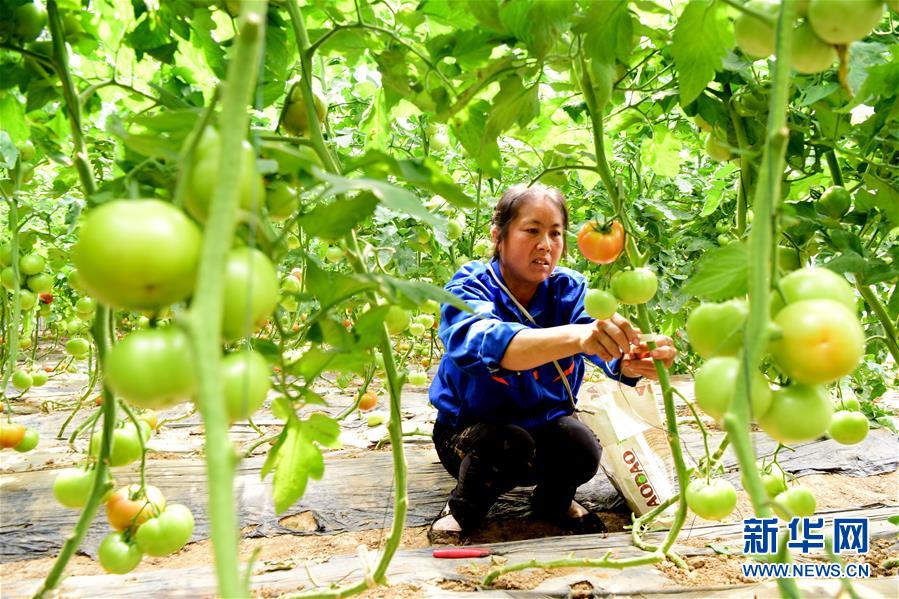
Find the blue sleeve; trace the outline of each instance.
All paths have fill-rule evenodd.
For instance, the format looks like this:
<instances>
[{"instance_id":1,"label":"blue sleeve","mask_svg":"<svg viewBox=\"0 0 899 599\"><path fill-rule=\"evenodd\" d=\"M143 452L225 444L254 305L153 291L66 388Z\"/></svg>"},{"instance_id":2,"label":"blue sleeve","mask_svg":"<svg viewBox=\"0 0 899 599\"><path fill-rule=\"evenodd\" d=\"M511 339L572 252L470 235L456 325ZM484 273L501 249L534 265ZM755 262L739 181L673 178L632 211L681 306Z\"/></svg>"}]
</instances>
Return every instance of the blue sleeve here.
<instances>
[{"instance_id":1,"label":"blue sleeve","mask_svg":"<svg viewBox=\"0 0 899 599\"><path fill-rule=\"evenodd\" d=\"M586 281L583 279L578 280L572 279L573 287L569 289L566 295L574 300L574 306L571 319L571 322L575 324L582 324L591 323L595 320L587 314L584 305L584 300L587 289ZM603 361L599 356L592 354L582 354L587 360L600 367L609 378L613 380L619 381L630 386L635 386L641 377L634 378L621 375L621 368L620 359L613 359L608 362Z\"/></svg>"},{"instance_id":2,"label":"blue sleeve","mask_svg":"<svg viewBox=\"0 0 899 599\"><path fill-rule=\"evenodd\" d=\"M524 324L503 321L496 310L496 305L485 288L477 284L450 285L447 290L459 297L472 308L473 313L463 311L449 304L443 304L439 332L439 336L445 348L446 354L455 366L470 375L483 376L494 373L501 369L500 363L512 338L520 331L528 328Z\"/></svg>"}]
</instances>

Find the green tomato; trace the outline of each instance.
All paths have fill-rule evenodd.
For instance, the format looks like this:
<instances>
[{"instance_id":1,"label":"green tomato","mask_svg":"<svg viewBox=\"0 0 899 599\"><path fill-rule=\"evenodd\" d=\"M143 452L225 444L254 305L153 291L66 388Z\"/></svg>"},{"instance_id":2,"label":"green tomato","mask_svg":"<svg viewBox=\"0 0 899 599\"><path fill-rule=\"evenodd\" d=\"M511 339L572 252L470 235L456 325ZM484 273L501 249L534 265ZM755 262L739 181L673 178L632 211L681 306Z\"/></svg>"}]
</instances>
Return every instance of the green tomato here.
<instances>
[{"instance_id":1,"label":"green tomato","mask_svg":"<svg viewBox=\"0 0 899 599\"><path fill-rule=\"evenodd\" d=\"M280 298L279 302L282 308L286 311L292 313L298 309L299 305L298 301L292 296L288 296Z\"/></svg>"},{"instance_id":2,"label":"green tomato","mask_svg":"<svg viewBox=\"0 0 899 599\"><path fill-rule=\"evenodd\" d=\"M197 388L196 364L188 335L178 327L169 327L134 331L113 346L106 355L105 365L105 380L110 389L135 406L146 409L163 409L192 398Z\"/></svg>"},{"instance_id":3,"label":"green tomato","mask_svg":"<svg viewBox=\"0 0 899 599\"><path fill-rule=\"evenodd\" d=\"M127 310L137 310L161 308L189 297L193 292L199 260L202 237L198 227L173 205L157 200L114 200L93 210L83 222L78 240L73 248L73 260L88 291L103 303Z\"/></svg>"},{"instance_id":4,"label":"green tomato","mask_svg":"<svg viewBox=\"0 0 899 599\"><path fill-rule=\"evenodd\" d=\"M883 0L810 0L808 8L808 20L818 37L830 44L846 44L863 39L874 29L883 17Z\"/></svg>"},{"instance_id":5,"label":"green tomato","mask_svg":"<svg viewBox=\"0 0 899 599\"><path fill-rule=\"evenodd\" d=\"M409 373L409 374L407 379L410 385L417 387L423 387L428 385L428 377L426 372L422 371L413 371Z\"/></svg>"},{"instance_id":6,"label":"green tomato","mask_svg":"<svg viewBox=\"0 0 899 599\"><path fill-rule=\"evenodd\" d=\"M409 333L414 337L421 337L425 334L426 328L422 323L418 322L412 322L409 326Z\"/></svg>"},{"instance_id":7,"label":"green tomato","mask_svg":"<svg viewBox=\"0 0 899 599\"><path fill-rule=\"evenodd\" d=\"M49 293L53 287L54 280L51 275L44 273L40 273L27 278L27 285L31 291L37 294Z\"/></svg>"},{"instance_id":8,"label":"green tomato","mask_svg":"<svg viewBox=\"0 0 899 599\"><path fill-rule=\"evenodd\" d=\"M773 391L771 403L768 410L758 419L759 426L774 439L785 444L792 444L816 439L825 433L830 423L833 408L825 387L800 384L794 384L784 388Z\"/></svg>"},{"instance_id":9,"label":"green tomato","mask_svg":"<svg viewBox=\"0 0 899 599\"><path fill-rule=\"evenodd\" d=\"M2 285L7 289L12 291L15 287L15 274L13 268L10 266L4 268L0 274L0 280L2 280ZM19 282L20 287L24 281L24 279L20 273Z\"/></svg>"},{"instance_id":10,"label":"green tomato","mask_svg":"<svg viewBox=\"0 0 899 599\"><path fill-rule=\"evenodd\" d=\"M19 298L20 308L24 311L31 310L37 303L37 296L29 290L25 289L20 289L19 294Z\"/></svg>"},{"instance_id":11,"label":"green tomato","mask_svg":"<svg viewBox=\"0 0 899 599\"><path fill-rule=\"evenodd\" d=\"M284 220L292 216L299 206L297 192L284 181L276 181L270 185L266 192L266 205L269 217L273 220Z\"/></svg>"},{"instance_id":12,"label":"green tomato","mask_svg":"<svg viewBox=\"0 0 899 599\"><path fill-rule=\"evenodd\" d=\"M205 222L215 191L215 183L219 177L220 143L212 143L204 147L192 169L190 183L185 201L185 207L189 213L200 222ZM249 212L257 213L266 200L265 182L257 170L255 148L244 139L241 143L241 177L238 190L240 208ZM208 138L205 133L199 145L206 143Z\"/></svg>"},{"instance_id":13,"label":"green tomato","mask_svg":"<svg viewBox=\"0 0 899 599\"><path fill-rule=\"evenodd\" d=\"M842 304L828 299L816 299L792 303L779 312L774 321L782 330L782 336L770 342L770 351L779 367L792 379L801 383L818 384L833 382L855 370L864 353L865 339L864 332L856 315Z\"/></svg>"},{"instance_id":14,"label":"green tomato","mask_svg":"<svg viewBox=\"0 0 899 599\"><path fill-rule=\"evenodd\" d=\"M722 520L731 514L736 506L736 491L732 484L725 480L720 478L711 480L707 484L704 479L693 480L687 487L685 494L686 503L691 510L702 518L710 520Z\"/></svg>"},{"instance_id":15,"label":"green tomato","mask_svg":"<svg viewBox=\"0 0 899 599\"><path fill-rule=\"evenodd\" d=\"M855 395L849 395L848 393L844 392L842 399L834 397L834 404L837 409L852 411L859 411L861 408L861 404Z\"/></svg>"},{"instance_id":16,"label":"green tomato","mask_svg":"<svg viewBox=\"0 0 899 599\"><path fill-rule=\"evenodd\" d=\"M435 315L428 313L424 313L426 314L421 314L416 317L416 322L420 323L425 329L431 329L435 323Z\"/></svg>"},{"instance_id":17,"label":"green tomato","mask_svg":"<svg viewBox=\"0 0 899 599\"><path fill-rule=\"evenodd\" d=\"M447 229L446 233L447 239L452 241L461 238L464 232L463 225L458 222L454 220L450 220L447 224Z\"/></svg>"},{"instance_id":18,"label":"green tomato","mask_svg":"<svg viewBox=\"0 0 899 599\"><path fill-rule=\"evenodd\" d=\"M422 312L438 316L441 308L440 303L434 300L428 299L421 306Z\"/></svg>"},{"instance_id":19,"label":"green tomato","mask_svg":"<svg viewBox=\"0 0 899 599\"><path fill-rule=\"evenodd\" d=\"M123 427L117 428L113 431L112 444L109 459L109 465L113 467L123 466L134 462L140 459L141 453L140 432L133 424L129 423ZM94 457L98 457L100 453L100 448L102 441L102 435L100 431L95 431L90 440L89 454Z\"/></svg>"},{"instance_id":20,"label":"green tomato","mask_svg":"<svg viewBox=\"0 0 899 599\"><path fill-rule=\"evenodd\" d=\"M179 551L192 538L194 527L194 519L190 509L181 504L168 504L161 514L144 522L137 531L135 538L138 547L146 554L157 557L163 557Z\"/></svg>"},{"instance_id":21,"label":"green tomato","mask_svg":"<svg viewBox=\"0 0 899 599\"><path fill-rule=\"evenodd\" d=\"M816 203L816 209L821 213L835 219L841 219L848 211L851 206L852 200L850 193L843 186L833 186L824 191Z\"/></svg>"},{"instance_id":22,"label":"green tomato","mask_svg":"<svg viewBox=\"0 0 899 599\"><path fill-rule=\"evenodd\" d=\"M761 472L761 479L766 492L769 498L773 498L787 489L786 474L779 465L771 462L765 470Z\"/></svg>"},{"instance_id":23,"label":"green tomato","mask_svg":"<svg viewBox=\"0 0 899 599\"><path fill-rule=\"evenodd\" d=\"M806 21L795 27L793 34L793 51L791 55L791 65L796 71L806 74L818 73L826 70L837 61L837 53L833 46L821 40L815 33L810 23Z\"/></svg>"},{"instance_id":24,"label":"green tomato","mask_svg":"<svg viewBox=\"0 0 899 599\"><path fill-rule=\"evenodd\" d=\"M86 290L83 279L81 275L77 269L71 271L67 276L67 283L72 289L78 293L83 294Z\"/></svg>"},{"instance_id":25,"label":"green tomato","mask_svg":"<svg viewBox=\"0 0 899 599\"><path fill-rule=\"evenodd\" d=\"M806 487L799 485L795 485L776 496L772 502L772 506L776 514L782 519L787 520L791 517L809 517L815 515L816 505L816 500L813 493Z\"/></svg>"},{"instance_id":26,"label":"green tomato","mask_svg":"<svg viewBox=\"0 0 899 599\"><path fill-rule=\"evenodd\" d=\"M301 283L296 277L292 275L288 275L281 280L281 290L287 293L299 293L301 290Z\"/></svg>"},{"instance_id":27,"label":"green tomato","mask_svg":"<svg viewBox=\"0 0 899 599\"><path fill-rule=\"evenodd\" d=\"M340 247L334 246L329 246L325 253L325 258L328 262L336 264L342 260L344 256L344 251Z\"/></svg>"},{"instance_id":28,"label":"green tomato","mask_svg":"<svg viewBox=\"0 0 899 599\"><path fill-rule=\"evenodd\" d=\"M49 378L49 374L42 370L36 370L31 373L32 381L32 385L36 387L43 386L47 382Z\"/></svg>"},{"instance_id":29,"label":"green tomato","mask_svg":"<svg viewBox=\"0 0 899 599\"><path fill-rule=\"evenodd\" d=\"M840 410L833 414L827 431L829 436L835 441L841 444L848 445L856 444L864 440L867 436L869 429L868 419L863 413L858 411Z\"/></svg>"},{"instance_id":30,"label":"green tomato","mask_svg":"<svg viewBox=\"0 0 899 599\"><path fill-rule=\"evenodd\" d=\"M736 384L740 363L738 359L733 357L713 357L705 362L695 373L695 396L697 404L710 416L719 422L730 406L736 393ZM772 395L766 379L760 372L754 371L752 375L751 388L751 394L752 416L757 419L766 412L771 403Z\"/></svg>"},{"instance_id":31,"label":"green tomato","mask_svg":"<svg viewBox=\"0 0 899 599\"><path fill-rule=\"evenodd\" d=\"M792 272L780 279L778 284L779 292L775 291L772 296L772 314L776 315L783 306L785 298L787 304L791 304L799 301L817 299L826 299L833 300L842 304L851 311L855 312L856 308L855 292L846 279L830 270L822 267L807 267Z\"/></svg>"},{"instance_id":32,"label":"green tomato","mask_svg":"<svg viewBox=\"0 0 899 599\"><path fill-rule=\"evenodd\" d=\"M610 318L617 312L618 306L618 302L614 295L607 290L593 289L588 289L585 295L584 302L584 306L587 313L591 318L602 320Z\"/></svg>"},{"instance_id":33,"label":"green tomato","mask_svg":"<svg viewBox=\"0 0 899 599\"><path fill-rule=\"evenodd\" d=\"M728 356L735 356L742 346L743 340L743 331L749 311L746 301L735 299L720 304L710 303L703 303L692 311L686 322L686 330L693 350L704 359L717 355Z\"/></svg>"},{"instance_id":34,"label":"green tomato","mask_svg":"<svg viewBox=\"0 0 899 599\"><path fill-rule=\"evenodd\" d=\"M32 253L22 256L19 261L19 267L20 273L27 276L36 275L42 272L46 265L45 259L40 255Z\"/></svg>"},{"instance_id":35,"label":"green tomato","mask_svg":"<svg viewBox=\"0 0 899 599\"><path fill-rule=\"evenodd\" d=\"M244 350L227 355L222 361L222 377L226 410L230 421L246 420L262 406L271 387L271 370L264 357L258 352L251 350Z\"/></svg>"},{"instance_id":36,"label":"green tomato","mask_svg":"<svg viewBox=\"0 0 899 599\"><path fill-rule=\"evenodd\" d=\"M132 541L127 540L123 532L116 531L107 534L101 542L98 551L98 557L100 564L106 572L113 574L125 574L135 569L142 559L142 553L137 544Z\"/></svg>"},{"instance_id":37,"label":"green tomato","mask_svg":"<svg viewBox=\"0 0 899 599\"><path fill-rule=\"evenodd\" d=\"M39 6L33 3L27 3L16 8L14 12L15 34L21 41L28 42L35 41L47 23L47 12Z\"/></svg>"},{"instance_id":38,"label":"green tomato","mask_svg":"<svg viewBox=\"0 0 899 599\"><path fill-rule=\"evenodd\" d=\"M12 383L15 388L22 391L26 390L33 385L33 378L25 371L20 369L15 371L12 376Z\"/></svg>"},{"instance_id":39,"label":"green tomato","mask_svg":"<svg viewBox=\"0 0 899 599\"><path fill-rule=\"evenodd\" d=\"M18 452L22 453L29 452L37 446L39 441L39 434L37 430L33 428L26 428L24 438L13 448Z\"/></svg>"},{"instance_id":40,"label":"green tomato","mask_svg":"<svg viewBox=\"0 0 899 599\"><path fill-rule=\"evenodd\" d=\"M279 292L279 281L277 272L268 257L257 249L244 247L231 250L226 258L224 288L224 298L222 332L225 339L231 341L248 335L263 324L278 304Z\"/></svg>"},{"instance_id":41,"label":"green tomato","mask_svg":"<svg viewBox=\"0 0 899 599\"><path fill-rule=\"evenodd\" d=\"M72 508L81 508L86 504L96 477L96 469L86 470L82 468L68 468L60 471L54 480L53 487L53 493L58 502L65 507Z\"/></svg>"},{"instance_id":42,"label":"green tomato","mask_svg":"<svg viewBox=\"0 0 899 599\"><path fill-rule=\"evenodd\" d=\"M795 248L786 246L777 246L777 254L778 264L781 270L781 271L790 272L801 268L801 262L799 252Z\"/></svg>"},{"instance_id":43,"label":"green tomato","mask_svg":"<svg viewBox=\"0 0 899 599\"><path fill-rule=\"evenodd\" d=\"M299 248L301 244L297 236L293 234L288 234L286 240L287 246L289 250L293 250Z\"/></svg>"},{"instance_id":44,"label":"green tomato","mask_svg":"<svg viewBox=\"0 0 899 599\"><path fill-rule=\"evenodd\" d=\"M611 289L616 298L622 303L632 305L646 304L656 293L658 286L658 281L655 274L647 268L637 268L633 270L621 271L614 274L611 280Z\"/></svg>"},{"instance_id":45,"label":"green tomato","mask_svg":"<svg viewBox=\"0 0 899 599\"><path fill-rule=\"evenodd\" d=\"M766 58L774 53L775 47L775 31L772 25L752 15L741 12L734 23L734 34L737 45L743 53L754 59ZM776 19L780 3L776 0L751 0L747 3L748 7L767 14Z\"/></svg>"},{"instance_id":46,"label":"green tomato","mask_svg":"<svg viewBox=\"0 0 899 599\"><path fill-rule=\"evenodd\" d=\"M385 323L390 334L395 335L400 334L408 328L411 320L411 315L407 310L395 305L391 305L385 316Z\"/></svg>"},{"instance_id":47,"label":"green tomato","mask_svg":"<svg viewBox=\"0 0 899 599\"><path fill-rule=\"evenodd\" d=\"M91 297L80 297L75 304L75 310L82 319L88 320L92 317L96 310L96 303Z\"/></svg>"},{"instance_id":48,"label":"green tomato","mask_svg":"<svg viewBox=\"0 0 899 599\"><path fill-rule=\"evenodd\" d=\"M11 266L12 262L12 245L8 242L3 242L0 246L0 266L6 267Z\"/></svg>"}]
</instances>

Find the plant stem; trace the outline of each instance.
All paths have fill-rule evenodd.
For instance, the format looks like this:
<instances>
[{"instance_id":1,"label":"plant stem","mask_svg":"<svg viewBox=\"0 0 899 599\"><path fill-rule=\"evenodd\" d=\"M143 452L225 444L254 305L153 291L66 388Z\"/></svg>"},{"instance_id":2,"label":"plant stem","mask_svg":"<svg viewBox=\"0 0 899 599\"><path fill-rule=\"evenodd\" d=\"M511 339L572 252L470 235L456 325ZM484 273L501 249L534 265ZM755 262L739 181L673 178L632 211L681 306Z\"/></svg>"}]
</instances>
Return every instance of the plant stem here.
<instances>
[{"instance_id":1,"label":"plant stem","mask_svg":"<svg viewBox=\"0 0 899 599\"><path fill-rule=\"evenodd\" d=\"M58 584L68 562L81 544L98 510L101 500L111 483L107 482L108 461L115 424L115 400L112 394L104 385L102 411L103 421L102 436L94 480L90 495L72 534L66 540L54 564L41 587L33 597L38 598L43 597ZM108 322L107 315L110 309L101 304L97 309L93 327L93 336L98 348L99 356L104 356L108 348Z\"/></svg>"},{"instance_id":2,"label":"plant stem","mask_svg":"<svg viewBox=\"0 0 899 599\"><path fill-rule=\"evenodd\" d=\"M886 310L870 286L856 283L856 287L871 310L875 314L884 330L885 334L883 340L893 357L895 363L899 364L899 341L897 341L897 332Z\"/></svg>"},{"instance_id":3,"label":"plant stem","mask_svg":"<svg viewBox=\"0 0 899 599\"><path fill-rule=\"evenodd\" d=\"M188 322L196 362L199 385L197 403L205 424L205 446L208 482L208 509L210 516L210 535L213 545L220 595L228 598L249 596L249 590L241 584L237 549L239 540L233 493L233 479L236 460L234 448L228 436L228 419L222 402L223 388L220 374L223 303L223 274L227 254L231 247L237 220L239 185L243 160L241 146L246 137L249 120L247 108L255 86L265 32L266 2L241 3L241 14L233 57L229 64L222 104L220 161L217 180L204 235L200 265Z\"/></svg>"},{"instance_id":4,"label":"plant stem","mask_svg":"<svg viewBox=\"0 0 899 599\"><path fill-rule=\"evenodd\" d=\"M781 5L776 34L776 59L773 71L766 139L753 204L755 216L749 239L749 299L750 311L744 337L743 356L737 378L736 395L724 417L724 424L740 464L744 482L756 513L763 518L770 515L767 497L755 464L755 454L750 435L750 405L752 373L756 371L761 362L767 341L766 330L769 318L769 292L771 284L772 256L772 240L776 238L773 218L775 207L781 196L781 183L789 131L787 127L786 116L790 85L790 59L792 48L792 30L796 12L796 0L785 0ZM797 592L795 582L779 578L778 584L783 594L793 595Z\"/></svg>"}]
</instances>

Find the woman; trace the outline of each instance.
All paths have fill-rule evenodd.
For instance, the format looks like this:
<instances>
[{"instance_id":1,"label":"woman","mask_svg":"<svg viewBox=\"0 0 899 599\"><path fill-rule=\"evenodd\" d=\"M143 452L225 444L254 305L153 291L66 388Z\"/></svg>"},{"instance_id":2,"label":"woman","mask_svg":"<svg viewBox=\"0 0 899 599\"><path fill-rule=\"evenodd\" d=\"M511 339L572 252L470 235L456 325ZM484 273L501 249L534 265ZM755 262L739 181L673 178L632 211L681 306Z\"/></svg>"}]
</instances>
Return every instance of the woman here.
<instances>
[{"instance_id":1,"label":"woman","mask_svg":"<svg viewBox=\"0 0 899 599\"><path fill-rule=\"evenodd\" d=\"M582 274L556 266L565 248L568 213L563 196L554 188L521 186L506 190L494 209L491 230L495 254L491 263L469 262L456 273L445 289L469 304L473 313L443 304L439 335L446 349L428 396L438 412L432 438L443 466L458 480L446 506L428 532L432 542L456 542L463 532L478 526L499 496L517 486L536 485L531 502L536 513L579 530L597 529L601 522L573 499L577 487L593 478L598 469L601 450L593 431L573 417L573 403L584 374L584 356L602 368L609 377L633 386L640 377L656 378L653 357L670 367L677 353L669 337L655 336L657 346L646 359L630 359L626 354L646 347L638 341L639 331L618 313L608 320L594 320L585 313L583 301L587 287Z\"/></svg>"}]
</instances>

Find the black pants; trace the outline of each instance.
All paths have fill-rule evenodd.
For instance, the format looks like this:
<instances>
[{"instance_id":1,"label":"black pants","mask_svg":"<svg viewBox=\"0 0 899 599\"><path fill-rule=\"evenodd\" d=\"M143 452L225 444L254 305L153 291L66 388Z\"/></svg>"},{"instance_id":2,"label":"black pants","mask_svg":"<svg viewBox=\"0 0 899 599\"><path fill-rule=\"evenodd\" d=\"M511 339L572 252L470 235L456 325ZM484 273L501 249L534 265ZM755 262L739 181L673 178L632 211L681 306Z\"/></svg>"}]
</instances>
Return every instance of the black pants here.
<instances>
[{"instance_id":1,"label":"black pants","mask_svg":"<svg viewBox=\"0 0 899 599\"><path fill-rule=\"evenodd\" d=\"M482 423L459 429L436 423L433 432L435 447L442 464L458 482L449 499L451 513L464 530L478 525L499 496L518 486L536 485L532 499L534 510L547 517L559 517L566 513L578 487L592 479L598 469L602 449L592 430L572 416L564 416L547 423L536 429L526 430L518 426Z\"/></svg>"}]
</instances>

